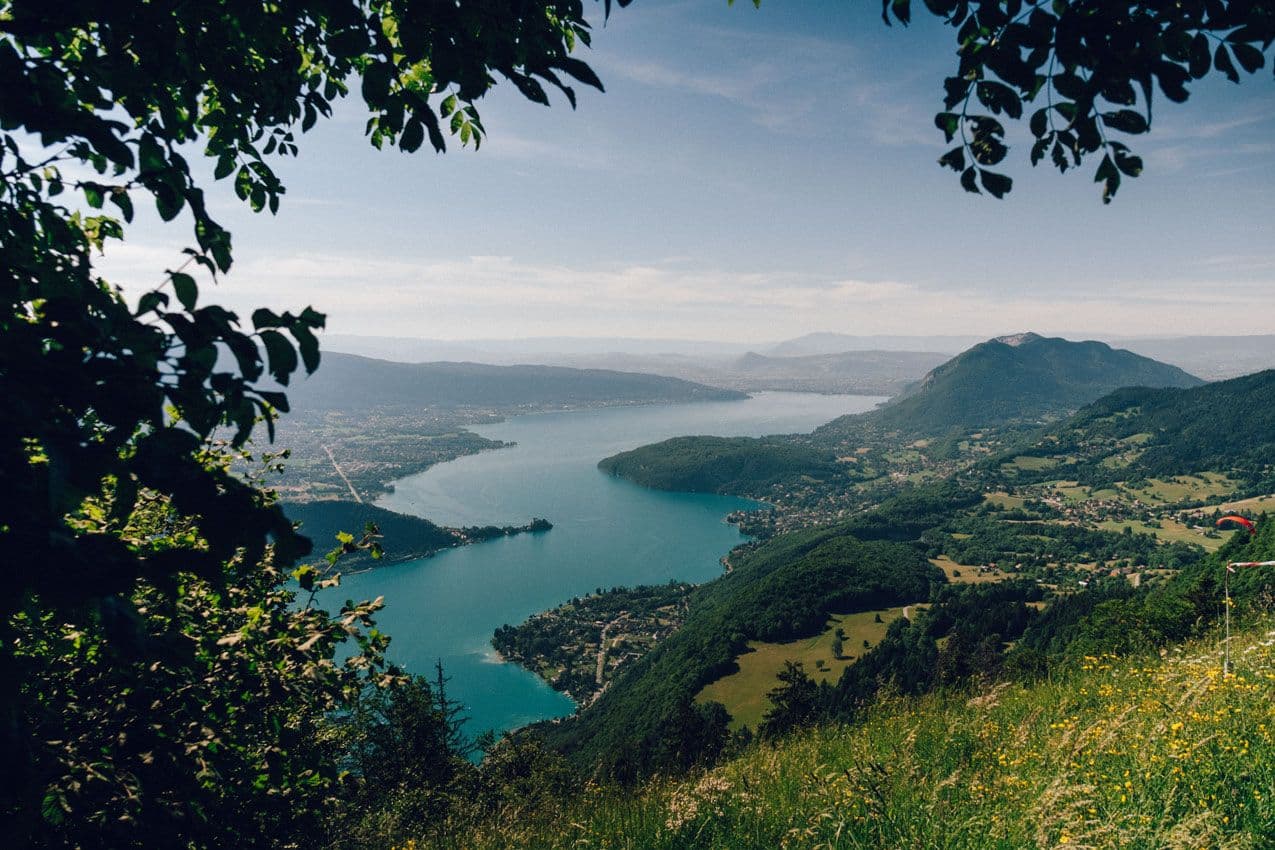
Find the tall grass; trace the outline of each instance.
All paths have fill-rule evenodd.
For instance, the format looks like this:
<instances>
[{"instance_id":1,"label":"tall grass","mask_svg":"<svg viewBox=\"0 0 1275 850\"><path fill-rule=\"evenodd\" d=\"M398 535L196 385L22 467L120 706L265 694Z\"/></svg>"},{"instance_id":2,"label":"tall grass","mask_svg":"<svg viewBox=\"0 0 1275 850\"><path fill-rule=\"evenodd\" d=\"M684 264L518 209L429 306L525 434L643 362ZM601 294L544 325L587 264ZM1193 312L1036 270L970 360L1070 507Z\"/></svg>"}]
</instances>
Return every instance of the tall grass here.
<instances>
[{"instance_id":1,"label":"tall grass","mask_svg":"<svg viewBox=\"0 0 1275 850\"><path fill-rule=\"evenodd\" d=\"M977 696L940 694L918 700L884 699L862 725L821 727L772 746L761 745L715 770L682 780L658 780L630 794L589 786L553 816L522 811L477 831L452 837L444 846L503 848L929 848L1145 848L1151 850L1182 848L1275 848L1275 624L1268 617L1234 639L1235 674L1222 675L1215 641L1190 643L1155 660L1095 657L1064 678L1029 686L1001 684Z\"/></svg>"}]
</instances>

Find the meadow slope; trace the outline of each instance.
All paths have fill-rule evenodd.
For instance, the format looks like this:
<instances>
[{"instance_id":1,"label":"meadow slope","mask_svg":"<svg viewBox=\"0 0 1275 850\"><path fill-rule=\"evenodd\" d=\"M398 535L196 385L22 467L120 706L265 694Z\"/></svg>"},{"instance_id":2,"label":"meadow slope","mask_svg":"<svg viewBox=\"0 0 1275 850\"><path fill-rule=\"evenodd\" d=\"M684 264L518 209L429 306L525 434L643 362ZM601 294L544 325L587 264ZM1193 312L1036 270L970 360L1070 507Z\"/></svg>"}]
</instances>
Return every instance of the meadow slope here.
<instances>
[{"instance_id":1,"label":"meadow slope","mask_svg":"<svg viewBox=\"0 0 1275 850\"><path fill-rule=\"evenodd\" d=\"M1228 848L1238 850L1270 848L1275 835L1275 622L1268 614L1234 637L1235 675L1222 675L1216 636L1170 649L1159 658L1089 657L1071 674L1031 685L1001 684L976 694L948 692L913 700L885 697L862 724L816 728L771 745L755 745L716 769L679 780L656 780L630 795L586 786L556 814L520 812L481 831L452 837L444 846L495 848L846 848L915 847L978 850L1018 848Z\"/></svg>"}]
</instances>

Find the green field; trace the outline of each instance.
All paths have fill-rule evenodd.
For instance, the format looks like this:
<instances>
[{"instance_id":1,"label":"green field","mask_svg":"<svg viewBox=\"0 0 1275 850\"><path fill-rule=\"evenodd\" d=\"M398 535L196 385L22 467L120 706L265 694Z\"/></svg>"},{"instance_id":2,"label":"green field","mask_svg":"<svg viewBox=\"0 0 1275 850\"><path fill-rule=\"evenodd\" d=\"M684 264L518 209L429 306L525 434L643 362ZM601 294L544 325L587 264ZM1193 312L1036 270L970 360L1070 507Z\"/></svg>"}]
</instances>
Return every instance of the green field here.
<instances>
[{"instance_id":1,"label":"green field","mask_svg":"<svg viewBox=\"0 0 1275 850\"><path fill-rule=\"evenodd\" d=\"M994 492L983 495L985 502L996 505L1004 509L1011 510L1022 509L1025 505L1026 501L1023 497L1013 496L1003 492Z\"/></svg>"},{"instance_id":2,"label":"green field","mask_svg":"<svg viewBox=\"0 0 1275 850\"><path fill-rule=\"evenodd\" d=\"M1175 520L1162 519L1160 528L1149 526L1139 521L1128 520L1124 521L1110 520L1097 524L1100 529L1121 533L1126 526L1131 528L1134 532L1151 534L1166 543L1179 542L1198 544L1211 552L1221 547L1227 540L1223 537L1213 538L1207 537L1200 531L1194 530Z\"/></svg>"},{"instance_id":3,"label":"green field","mask_svg":"<svg viewBox=\"0 0 1275 850\"><path fill-rule=\"evenodd\" d=\"M1175 504L1186 501L1205 501L1222 497L1234 491L1236 484L1224 474L1213 472L1206 472L1201 474L1176 476L1167 479L1147 478L1145 486L1137 488L1121 483L1108 487L1096 489L1065 480L1049 482L1044 486L1053 488L1068 504L1074 505L1093 500L1131 502L1137 500L1147 505L1158 506Z\"/></svg>"},{"instance_id":4,"label":"green field","mask_svg":"<svg viewBox=\"0 0 1275 850\"><path fill-rule=\"evenodd\" d=\"M817 682L835 682L845 668L865 652L864 640L873 646L883 638L890 622L902 615L904 609L900 607L873 612L864 612L846 615L833 614L822 634L811 638L781 643L749 641L749 651L736 658L740 670L706 686L696 697L696 702L721 702L732 715L731 728L756 727L770 706L766 694L777 685L776 677L788 660L802 663L806 672ZM834 632L839 626L845 633L843 659L834 659L831 647ZM883 623L874 622L878 613ZM816 666L823 661L823 670Z\"/></svg>"},{"instance_id":5,"label":"green field","mask_svg":"<svg viewBox=\"0 0 1275 850\"><path fill-rule=\"evenodd\" d=\"M956 563L946 556L929 559L931 563L943 570L950 582L976 584L996 582L1004 580L1008 576L999 572L990 572L980 573L977 566L969 566Z\"/></svg>"},{"instance_id":6,"label":"green field","mask_svg":"<svg viewBox=\"0 0 1275 850\"><path fill-rule=\"evenodd\" d=\"M1123 491L1149 504L1172 504L1184 501L1201 501L1224 496L1235 491L1235 483L1222 474L1214 472L1207 472L1196 475L1184 475L1166 479L1150 478L1144 488L1134 488L1122 484Z\"/></svg>"},{"instance_id":7,"label":"green field","mask_svg":"<svg viewBox=\"0 0 1275 850\"><path fill-rule=\"evenodd\" d=\"M1220 510L1227 512L1249 512L1256 515L1269 511L1275 511L1275 494L1255 497L1229 502L1216 506Z\"/></svg>"},{"instance_id":8,"label":"green field","mask_svg":"<svg viewBox=\"0 0 1275 850\"><path fill-rule=\"evenodd\" d=\"M1052 469L1058 466L1060 462L1057 458L1032 456L1026 455L1020 455L1004 466L1030 471L1034 471Z\"/></svg>"}]
</instances>

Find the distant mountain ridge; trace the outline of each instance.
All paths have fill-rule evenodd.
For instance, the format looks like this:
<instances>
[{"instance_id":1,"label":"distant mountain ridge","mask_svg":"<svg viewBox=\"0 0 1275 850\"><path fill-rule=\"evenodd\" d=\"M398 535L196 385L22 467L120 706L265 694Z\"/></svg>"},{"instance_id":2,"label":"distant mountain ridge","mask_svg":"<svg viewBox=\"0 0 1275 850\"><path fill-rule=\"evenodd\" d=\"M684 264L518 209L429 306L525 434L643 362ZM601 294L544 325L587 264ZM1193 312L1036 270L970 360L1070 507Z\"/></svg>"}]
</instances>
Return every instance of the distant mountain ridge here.
<instances>
[{"instance_id":1,"label":"distant mountain ridge","mask_svg":"<svg viewBox=\"0 0 1275 850\"><path fill-rule=\"evenodd\" d=\"M790 357L832 354L857 350L896 351L938 351L949 355L957 353L980 341L980 337L964 335L855 335L831 332L815 332L781 342L762 350L766 354L773 357Z\"/></svg>"},{"instance_id":2,"label":"distant mountain ridge","mask_svg":"<svg viewBox=\"0 0 1275 850\"><path fill-rule=\"evenodd\" d=\"M293 409L359 409L373 407L475 407L494 408L580 406L612 404L733 400L748 398L746 394L669 377L615 371L531 365L501 366L461 362L401 363L330 352L324 354L321 368L311 377L295 382L286 390Z\"/></svg>"},{"instance_id":3,"label":"distant mountain ridge","mask_svg":"<svg viewBox=\"0 0 1275 850\"><path fill-rule=\"evenodd\" d=\"M1205 382L1179 368L1095 341L1074 342L1025 332L983 341L932 370L918 383L878 410L861 416L883 427L921 434L936 435L1069 413L1122 387L1195 387Z\"/></svg>"},{"instance_id":4,"label":"distant mountain ridge","mask_svg":"<svg viewBox=\"0 0 1275 850\"><path fill-rule=\"evenodd\" d=\"M1275 368L1275 334L1237 336L1194 336L1169 338L1113 340L1112 344L1161 361L1175 365L1208 380L1228 379L1268 369Z\"/></svg>"}]
</instances>

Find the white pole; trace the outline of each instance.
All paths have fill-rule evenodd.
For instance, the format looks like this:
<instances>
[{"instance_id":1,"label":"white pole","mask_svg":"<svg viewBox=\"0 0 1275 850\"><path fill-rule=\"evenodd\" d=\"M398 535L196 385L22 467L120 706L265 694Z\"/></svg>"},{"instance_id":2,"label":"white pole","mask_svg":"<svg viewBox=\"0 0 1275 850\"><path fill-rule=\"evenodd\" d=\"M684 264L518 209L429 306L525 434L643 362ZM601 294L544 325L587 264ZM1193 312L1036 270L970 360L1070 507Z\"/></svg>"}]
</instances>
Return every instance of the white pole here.
<instances>
[{"instance_id":1,"label":"white pole","mask_svg":"<svg viewBox=\"0 0 1275 850\"><path fill-rule=\"evenodd\" d=\"M1228 564L1224 577L1225 599L1225 630L1224 661L1223 676L1230 674L1230 618L1229 577L1232 567Z\"/></svg>"}]
</instances>

